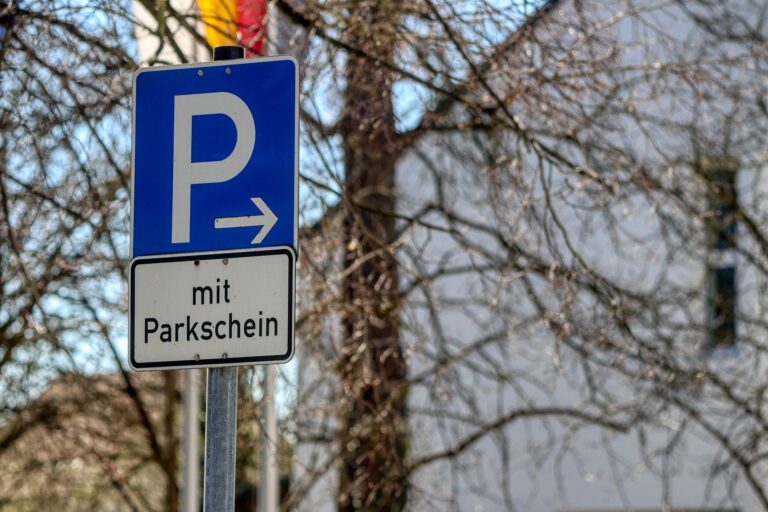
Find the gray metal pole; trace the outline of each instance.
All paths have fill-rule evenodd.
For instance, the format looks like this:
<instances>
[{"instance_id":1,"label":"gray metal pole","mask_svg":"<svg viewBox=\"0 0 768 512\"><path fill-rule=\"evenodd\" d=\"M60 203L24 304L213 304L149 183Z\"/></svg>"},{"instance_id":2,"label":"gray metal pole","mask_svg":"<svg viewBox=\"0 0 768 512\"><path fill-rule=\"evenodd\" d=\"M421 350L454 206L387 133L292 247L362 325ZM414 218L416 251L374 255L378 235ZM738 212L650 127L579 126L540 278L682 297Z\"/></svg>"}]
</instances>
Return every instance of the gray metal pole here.
<instances>
[{"instance_id":1,"label":"gray metal pole","mask_svg":"<svg viewBox=\"0 0 768 512\"><path fill-rule=\"evenodd\" d=\"M234 510L237 401L237 367L226 367L208 369L206 408L206 437L204 488L204 512L230 512Z\"/></svg>"},{"instance_id":2,"label":"gray metal pole","mask_svg":"<svg viewBox=\"0 0 768 512\"><path fill-rule=\"evenodd\" d=\"M199 422L198 417L200 406L199 393L200 389L199 370L194 369L184 371L183 410L184 421L183 438L184 453L183 458L183 477L182 512L199 512L199 439Z\"/></svg>"},{"instance_id":3,"label":"gray metal pole","mask_svg":"<svg viewBox=\"0 0 768 512\"><path fill-rule=\"evenodd\" d=\"M208 372L206 402L206 439L203 507L205 512L230 512L234 510L237 403L237 367L226 367L224 368L210 368ZM214 48L214 61L244 58L244 49L236 46L224 46Z\"/></svg>"},{"instance_id":4,"label":"gray metal pole","mask_svg":"<svg viewBox=\"0 0 768 512\"><path fill-rule=\"evenodd\" d=\"M278 467L277 454L278 443L276 417L274 400L275 394L275 385L276 369L275 365L266 365L263 383L262 414L262 434L261 438L262 450L261 482L259 492L259 512L278 512L279 494Z\"/></svg>"}]
</instances>

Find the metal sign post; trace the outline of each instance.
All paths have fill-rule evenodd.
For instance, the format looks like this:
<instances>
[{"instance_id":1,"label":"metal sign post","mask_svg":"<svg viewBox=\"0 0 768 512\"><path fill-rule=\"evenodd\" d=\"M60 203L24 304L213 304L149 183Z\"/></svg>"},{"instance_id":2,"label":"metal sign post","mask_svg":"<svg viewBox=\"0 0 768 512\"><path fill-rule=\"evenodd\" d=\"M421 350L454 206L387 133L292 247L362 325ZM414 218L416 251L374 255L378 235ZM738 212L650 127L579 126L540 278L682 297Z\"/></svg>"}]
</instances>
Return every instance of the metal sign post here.
<instances>
[{"instance_id":1,"label":"metal sign post","mask_svg":"<svg viewBox=\"0 0 768 512\"><path fill-rule=\"evenodd\" d=\"M210 368L208 372L206 402L206 411L204 493L204 512L230 511L234 510L235 480L236 427L237 421L237 367L224 367L220 368Z\"/></svg>"},{"instance_id":2,"label":"metal sign post","mask_svg":"<svg viewBox=\"0 0 768 512\"><path fill-rule=\"evenodd\" d=\"M237 419L237 385L238 367L208 368L206 395L206 410L204 495L203 508L205 512L234 511L235 481L236 431ZM214 61L244 58L244 48L228 46L214 48Z\"/></svg>"}]
</instances>

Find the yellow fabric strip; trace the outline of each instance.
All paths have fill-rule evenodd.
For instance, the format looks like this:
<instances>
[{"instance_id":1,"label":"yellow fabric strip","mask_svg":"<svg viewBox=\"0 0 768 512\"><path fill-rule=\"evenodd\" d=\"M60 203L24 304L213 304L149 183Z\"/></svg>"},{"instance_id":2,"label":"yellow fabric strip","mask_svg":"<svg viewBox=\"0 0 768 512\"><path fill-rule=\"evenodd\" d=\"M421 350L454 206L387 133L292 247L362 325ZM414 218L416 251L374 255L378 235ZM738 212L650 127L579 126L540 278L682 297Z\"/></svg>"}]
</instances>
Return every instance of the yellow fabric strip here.
<instances>
[{"instance_id":1,"label":"yellow fabric strip","mask_svg":"<svg viewBox=\"0 0 768 512\"><path fill-rule=\"evenodd\" d=\"M197 0L201 18L205 26L205 31L207 42L211 47L236 44L237 38L237 0Z\"/></svg>"}]
</instances>

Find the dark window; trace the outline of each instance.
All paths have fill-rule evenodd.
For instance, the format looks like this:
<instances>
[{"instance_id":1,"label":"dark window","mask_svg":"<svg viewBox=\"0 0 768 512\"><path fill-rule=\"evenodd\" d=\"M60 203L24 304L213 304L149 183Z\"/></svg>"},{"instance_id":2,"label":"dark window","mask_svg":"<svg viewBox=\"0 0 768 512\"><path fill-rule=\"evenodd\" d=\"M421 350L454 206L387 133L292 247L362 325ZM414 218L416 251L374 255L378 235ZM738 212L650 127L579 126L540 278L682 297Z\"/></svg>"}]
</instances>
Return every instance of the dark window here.
<instances>
[{"instance_id":1,"label":"dark window","mask_svg":"<svg viewBox=\"0 0 768 512\"><path fill-rule=\"evenodd\" d=\"M716 169L711 173L712 205L712 227L713 239L712 248L718 250L724 250L736 247L736 217L737 209L736 174L733 169Z\"/></svg>"},{"instance_id":2,"label":"dark window","mask_svg":"<svg viewBox=\"0 0 768 512\"><path fill-rule=\"evenodd\" d=\"M710 305L710 348L734 345L736 338L736 269L732 266L711 269L712 279Z\"/></svg>"}]
</instances>

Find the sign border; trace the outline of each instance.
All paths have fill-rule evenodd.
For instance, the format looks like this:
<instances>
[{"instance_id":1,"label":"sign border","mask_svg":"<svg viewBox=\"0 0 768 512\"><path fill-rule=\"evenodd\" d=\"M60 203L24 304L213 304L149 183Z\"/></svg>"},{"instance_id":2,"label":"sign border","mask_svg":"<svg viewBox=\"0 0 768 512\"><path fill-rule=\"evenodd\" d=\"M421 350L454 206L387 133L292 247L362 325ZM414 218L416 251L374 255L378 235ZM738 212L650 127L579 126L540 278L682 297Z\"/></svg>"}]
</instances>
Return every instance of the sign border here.
<instances>
[{"instance_id":1,"label":"sign border","mask_svg":"<svg viewBox=\"0 0 768 512\"><path fill-rule=\"evenodd\" d=\"M213 61L162 66L144 67L137 70L133 75L132 92L131 135L131 170L130 209L130 238L129 249L131 258L136 258L148 256L159 256L165 254L184 254L182 253L159 253L150 255L134 256L134 244L135 180L136 118L136 89L138 76L143 73L166 72L181 69L201 69L213 67L228 67L266 62L281 61L291 61L294 66L294 96L295 100L294 141L294 230L293 250L298 253L298 237L299 211L298 207L299 195L299 137L300 133L299 102L300 87L299 82L299 64L297 58L291 55L279 55L277 56L237 59L222 61ZM271 246L257 246L256 248Z\"/></svg>"},{"instance_id":2,"label":"sign border","mask_svg":"<svg viewBox=\"0 0 768 512\"><path fill-rule=\"evenodd\" d=\"M277 246L258 249L247 249L219 252L206 252L184 253L165 255L152 255L137 257L130 262L129 283L130 299L129 308L129 351L128 358L131 369L137 371L186 369L187 368L206 368L253 365L258 364L283 364L288 362L293 358L295 347L295 276L296 254L291 246ZM287 255L289 259L288 298L288 351L283 354L261 356L235 357L224 360L220 359L178 360L167 362L156 362L140 363L135 360L134 322L135 318L135 270L138 265L146 264L247 257L278 254Z\"/></svg>"}]
</instances>

